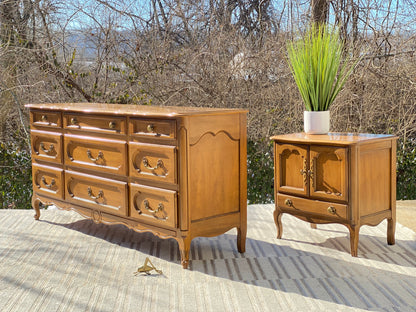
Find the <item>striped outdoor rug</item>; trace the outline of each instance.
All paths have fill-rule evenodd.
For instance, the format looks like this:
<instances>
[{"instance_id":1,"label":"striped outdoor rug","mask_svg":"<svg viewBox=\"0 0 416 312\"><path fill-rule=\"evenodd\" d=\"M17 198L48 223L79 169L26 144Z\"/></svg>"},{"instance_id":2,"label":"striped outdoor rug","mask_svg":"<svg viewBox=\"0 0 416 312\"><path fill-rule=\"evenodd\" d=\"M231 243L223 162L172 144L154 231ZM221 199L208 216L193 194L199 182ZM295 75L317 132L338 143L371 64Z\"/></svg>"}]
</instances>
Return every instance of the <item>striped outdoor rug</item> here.
<instances>
[{"instance_id":1,"label":"striped outdoor rug","mask_svg":"<svg viewBox=\"0 0 416 312\"><path fill-rule=\"evenodd\" d=\"M312 230L309 224L288 215L283 215L283 239L277 240L272 214L274 205L253 205L248 207L248 234L245 254L239 254L236 247L236 229L218 237L194 239L191 247L189 271L181 268L177 241L160 239L149 233L140 234L121 226L97 225L73 212L54 210L41 211L41 221L33 220L33 210L0 210L0 311L181 311L358 311L362 310L383 311L416 311L416 233L398 224L396 231L396 245L388 247L386 239L387 223L383 222L377 227L361 227L358 258L351 257L349 251L349 234L347 228L340 225L318 225L318 229ZM159 270L163 270L163 275L133 275L147 256Z\"/></svg>"}]
</instances>

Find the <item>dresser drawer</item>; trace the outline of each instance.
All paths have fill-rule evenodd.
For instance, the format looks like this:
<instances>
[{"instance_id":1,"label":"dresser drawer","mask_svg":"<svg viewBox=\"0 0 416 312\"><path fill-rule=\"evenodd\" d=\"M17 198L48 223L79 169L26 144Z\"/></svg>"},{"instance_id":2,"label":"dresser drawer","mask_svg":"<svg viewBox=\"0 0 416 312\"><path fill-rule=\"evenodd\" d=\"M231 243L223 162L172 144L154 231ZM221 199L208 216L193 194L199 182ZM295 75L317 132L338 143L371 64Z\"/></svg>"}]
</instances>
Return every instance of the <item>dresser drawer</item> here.
<instances>
[{"instance_id":1,"label":"dresser drawer","mask_svg":"<svg viewBox=\"0 0 416 312\"><path fill-rule=\"evenodd\" d=\"M142 119L144 118L131 118L129 125L129 132L131 136L136 136L173 139L176 138L176 120L153 119L149 118Z\"/></svg>"},{"instance_id":2,"label":"dresser drawer","mask_svg":"<svg viewBox=\"0 0 416 312\"><path fill-rule=\"evenodd\" d=\"M81 174L71 171L65 171L65 198L72 203L90 207L101 211L124 216L127 216L127 183L93 176L91 175Z\"/></svg>"},{"instance_id":3,"label":"dresser drawer","mask_svg":"<svg viewBox=\"0 0 416 312\"><path fill-rule=\"evenodd\" d=\"M127 149L125 141L93 138L82 136L66 135L64 136L65 156L65 165L75 166L77 167L97 170L102 172L126 175L127 171Z\"/></svg>"},{"instance_id":4,"label":"dresser drawer","mask_svg":"<svg viewBox=\"0 0 416 312\"><path fill-rule=\"evenodd\" d=\"M51 197L59 199L64 199L64 188L63 184L64 180L64 174L63 169L61 169L39 165L37 164L32 164L32 175L33 187L34 191L40 194Z\"/></svg>"},{"instance_id":5,"label":"dresser drawer","mask_svg":"<svg viewBox=\"0 0 416 312\"><path fill-rule=\"evenodd\" d=\"M45 131L31 130L31 139L32 155L33 159L46 161L54 163L62 164L62 134L53 132Z\"/></svg>"},{"instance_id":6,"label":"dresser drawer","mask_svg":"<svg viewBox=\"0 0 416 312\"><path fill-rule=\"evenodd\" d=\"M61 112L39 111L31 111L30 116L31 120L31 124L35 126L39 126L57 128L61 128L62 126Z\"/></svg>"},{"instance_id":7,"label":"dresser drawer","mask_svg":"<svg viewBox=\"0 0 416 312\"><path fill-rule=\"evenodd\" d=\"M277 202L278 206L285 210L291 210L295 215L296 211L303 213L302 212L322 215L328 217L334 218L347 219L347 214L348 206L346 205L335 203L301 198L293 196L281 194L277 194Z\"/></svg>"},{"instance_id":8,"label":"dresser drawer","mask_svg":"<svg viewBox=\"0 0 416 312\"><path fill-rule=\"evenodd\" d=\"M130 176L140 178L149 179L155 181L160 181L177 184L176 163L176 146L170 146L129 142L129 154Z\"/></svg>"},{"instance_id":9,"label":"dresser drawer","mask_svg":"<svg viewBox=\"0 0 416 312\"><path fill-rule=\"evenodd\" d=\"M176 192L157 188L149 187L132 183L130 186L130 207L129 216L141 221L165 227L175 228L177 225Z\"/></svg>"},{"instance_id":10,"label":"dresser drawer","mask_svg":"<svg viewBox=\"0 0 416 312\"><path fill-rule=\"evenodd\" d=\"M122 134L126 134L126 117L108 116L104 115L98 116L85 115L75 114L64 114L64 128L69 129L76 129L97 132L101 133Z\"/></svg>"}]
</instances>

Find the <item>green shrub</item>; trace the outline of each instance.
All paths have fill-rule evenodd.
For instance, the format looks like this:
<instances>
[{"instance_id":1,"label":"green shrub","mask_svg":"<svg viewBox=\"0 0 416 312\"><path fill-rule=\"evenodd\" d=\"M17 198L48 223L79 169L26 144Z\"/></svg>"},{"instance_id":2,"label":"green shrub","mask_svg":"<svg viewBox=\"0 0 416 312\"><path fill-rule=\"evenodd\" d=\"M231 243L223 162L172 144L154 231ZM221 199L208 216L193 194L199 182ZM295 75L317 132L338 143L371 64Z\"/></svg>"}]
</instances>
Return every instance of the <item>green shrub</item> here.
<instances>
[{"instance_id":1,"label":"green shrub","mask_svg":"<svg viewBox=\"0 0 416 312\"><path fill-rule=\"evenodd\" d=\"M267 143L260 141L256 142L252 141L248 141L247 156L248 171L247 173L248 203L253 204L274 203L274 176L273 149L272 142Z\"/></svg>"},{"instance_id":2,"label":"green shrub","mask_svg":"<svg viewBox=\"0 0 416 312\"><path fill-rule=\"evenodd\" d=\"M397 199L401 199L405 200L416 199L416 139L411 139L409 140L400 140L398 144L397 159Z\"/></svg>"},{"instance_id":3,"label":"green shrub","mask_svg":"<svg viewBox=\"0 0 416 312\"><path fill-rule=\"evenodd\" d=\"M31 156L29 150L20 149L17 145L6 143L0 143L0 209L15 209L13 208L27 209L31 208L32 183L31 164Z\"/></svg>"},{"instance_id":4,"label":"green shrub","mask_svg":"<svg viewBox=\"0 0 416 312\"><path fill-rule=\"evenodd\" d=\"M0 144L0 208L7 209L19 208L24 209L31 209L32 184L31 179L31 158L29 151L21 149L11 144ZM248 178L247 184L248 190L248 204L262 204L274 202L274 175L273 152L273 146L271 142L259 141L249 141L247 150ZM416 140L408 140L404 143L402 139L398 144L397 159L397 199L416 199Z\"/></svg>"}]
</instances>

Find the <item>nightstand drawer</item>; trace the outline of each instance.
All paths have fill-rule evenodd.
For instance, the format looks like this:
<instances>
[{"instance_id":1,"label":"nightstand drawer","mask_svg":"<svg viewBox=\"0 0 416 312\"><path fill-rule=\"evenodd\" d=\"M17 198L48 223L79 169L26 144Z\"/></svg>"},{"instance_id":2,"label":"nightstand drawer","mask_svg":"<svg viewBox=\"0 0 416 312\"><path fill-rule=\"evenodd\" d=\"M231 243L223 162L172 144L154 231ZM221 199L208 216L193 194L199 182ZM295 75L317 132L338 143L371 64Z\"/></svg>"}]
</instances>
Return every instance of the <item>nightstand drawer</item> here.
<instances>
[{"instance_id":1,"label":"nightstand drawer","mask_svg":"<svg viewBox=\"0 0 416 312\"><path fill-rule=\"evenodd\" d=\"M49 127L56 128L61 128L62 126L61 112L53 112L47 111L49 112L41 111L33 111L30 113L31 123L32 125L37 126Z\"/></svg>"},{"instance_id":2,"label":"nightstand drawer","mask_svg":"<svg viewBox=\"0 0 416 312\"><path fill-rule=\"evenodd\" d=\"M63 179L64 173L63 169L59 169L51 167L43 166L36 164L32 164L33 187L36 192L43 195L59 199L64 199L64 189L63 185L64 177Z\"/></svg>"},{"instance_id":3,"label":"nightstand drawer","mask_svg":"<svg viewBox=\"0 0 416 312\"><path fill-rule=\"evenodd\" d=\"M319 214L328 217L344 219L347 219L347 212L348 206L341 204L308 199L287 195L281 194L277 194L277 203L279 207L283 210L290 210L295 214L297 210L300 214L304 213Z\"/></svg>"},{"instance_id":4,"label":"nightstand drawer","mask_svg":"<svg viewBox=\"0 0 416 312\"><path fill-rule=\"evenodd\" d=\"M32 155L33 159L46 161L54 163L62 164L62 135L59 133L45 131L31 130L31 139Z\"/></svg>"},{"instance_id":5,"label":"nightstand drawer","mask_svg":"<svg viewBox=\"0 0 416 312\"><path fill-rule=\"evenodd\" d=\"M83 130L103 133L120 134L126 134L126 118L122 117L110 116L102 115L104 116L78 115L80 114L64 114L64 128L69 129Z\"/></svg>"},{"instance_id":6,"label":"nightstand drawer","mask_svg":"<svg viewBox=\"0 0 416 312\"><path fill-rule=\"evenodd\" d=\"M150 119L152 118L146 119L133 118L130 119L129 132L131 136L136 136L173 139L176 138L176 120Z\"/></svg>"},{"instance_id":7,"label":"nightstand drawer","mask_svg":"<svg viewBox=\"0 0 416 312\"><path fill-rule=\"evenodd\" d=\"M127 175L127 167L126 163L127 159L127 150L125 141L114 140L94 138L70 135L65 135L64 139L65 153L65 164L82 168L93 169L98 171L123 175Z\"/></svg>"},{"instance_id":8,"label":"nightstand drawer","mask_svg":"<svg viewBox=\"0 0 416 312\"><path fill-rule=\"evenodd\" d=\"M177 183L176 172L176 146L170 146L129 142L129 154L130 176L139 178L148 179L155 181L161 181L169 183Z\"/></svg>"},{"instance_id":9,"label":"nightstand drawer","mask_svg":"<svg viewBox=\"0 0 416 312\"><path fill-rule=\"evenodd\" d=\"M101 211L124 216L127 216L127 195L127 183L119 181L97 177L91 175L81 174L70 171L65 171L65 199L73 203L97 209Z\"/></svg>"},{"instance_id":10,"label":"nightstand drawer","mask_svg":"<svg viewBox=\"0 0 416 312\"><path fill-rule=\"evenodd\" d=\"M147 223L149 223L165 227L176 228L176 192L157 188L149 187L137 184L130 184L130 209L129 216Z\"/></svg>"}]
</instances>

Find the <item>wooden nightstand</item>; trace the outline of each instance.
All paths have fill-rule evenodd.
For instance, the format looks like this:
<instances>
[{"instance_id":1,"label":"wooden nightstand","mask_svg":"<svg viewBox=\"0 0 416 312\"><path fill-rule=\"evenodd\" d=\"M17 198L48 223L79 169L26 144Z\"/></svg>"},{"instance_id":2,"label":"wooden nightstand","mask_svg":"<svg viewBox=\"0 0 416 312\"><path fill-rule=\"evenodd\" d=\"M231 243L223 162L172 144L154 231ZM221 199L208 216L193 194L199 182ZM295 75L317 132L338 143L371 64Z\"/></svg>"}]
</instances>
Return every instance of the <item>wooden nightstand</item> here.
<instances>
[{"instance_id":1,"label":"wooden nightstand","mask_svg":"<svg viewBox=\"0 0 416 312\"><path fill-rule=\"evenodd\" d=\"M378 225L383 219L388 219L387 242L391 245L395 243L395 235L396 175L396 136L388 135L357 134L341 133L330 133L326 135L308 135L304 133L295 134L281 135L271 137L274 142L275 184L275 209L274 216L277 229L277 237L282 238L282 228L281 217L283 213L288 213L311 223L313 227L318 223L339 223L347 226L350 232L351 256L357 256L357 251L360 225Z\"/></svg>"}]
</instances>

